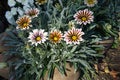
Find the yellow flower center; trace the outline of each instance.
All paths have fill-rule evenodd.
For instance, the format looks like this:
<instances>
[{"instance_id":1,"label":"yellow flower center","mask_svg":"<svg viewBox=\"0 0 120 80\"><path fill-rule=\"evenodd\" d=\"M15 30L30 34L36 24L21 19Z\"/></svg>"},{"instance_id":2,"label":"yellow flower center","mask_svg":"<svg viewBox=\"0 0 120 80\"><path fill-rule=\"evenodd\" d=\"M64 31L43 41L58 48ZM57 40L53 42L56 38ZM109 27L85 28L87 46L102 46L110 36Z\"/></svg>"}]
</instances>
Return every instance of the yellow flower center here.
<instances>
[{"instance_id":1,"label":"yellow flower center","mask_svg":"<svg viewBox=\"0 0 120 80\"><path fill-rule=\"evenodd\" d=\"M94 0L88 0L88 4L94 4Z\"/></svg>"},{"instance_id":2,"label":"yellow flower center","mask_svg":"<svg viewBox=\"0 0 120 80\"><path fill-rule=\"evenodd\" d=\"M34 13L29 13L29 16L34 16L36 14Z\"/></svg>"},{"instance_id":3,"label":"yellow flower center","mask_svg":"<svg viewBox=\"0 0 120 80\"><path fill-rule=\"evenodd\" d=\"M72 36L72 40L77 40L77 36Z\"/></svg>"},{"instance_id":4,"label":"yellow flower center","mask_svg":"<svg viewBox=\"0 0 120 80\"><path fill-rule=\"evenodd\" d=\"M24 28L28 26L27 22L26 24L25 22L23 25Z\"/></svg>"},{"instance_id":5,"label":"yellow flower center","mask_svg":"<svg viewBox=\"0 0 120 80\"><path fill-rule=\"evenodd\" d=\"M40 41L41 39L41 37L39 35L37 38L36 36L36 41Z\"/></svg>"},{"instance_id":6,"label":"yellow flower center","mask_svg":"<svg viewBox=\"0 0 120 80\"><path fill-rule=\"evenodd\" d=\"M80 18L83 20L81 21L86 21L88 19L85 17Z\"/></svg>"},{"instance_id":7,"label":"yellow flower center","mask_svg":"<svg viewBox=\"0 0 120 80\"><path fill-rule=\"evenodd\" d=\"M51 32L49 36L49 40L53 43L59 43L61 40L62 36L61 32L54 30L56 31Z\"/></svg>"},{"instance_id":8,"label":"yellow flower center","mask_svg":"<svg viewBox=\"0 0 120 80\"><path fill-rule=\"evenodd\" d=\"M58 37L55 37L53 38L55 42L56 41L58 40Z\"/></svg>"}]
</instances>

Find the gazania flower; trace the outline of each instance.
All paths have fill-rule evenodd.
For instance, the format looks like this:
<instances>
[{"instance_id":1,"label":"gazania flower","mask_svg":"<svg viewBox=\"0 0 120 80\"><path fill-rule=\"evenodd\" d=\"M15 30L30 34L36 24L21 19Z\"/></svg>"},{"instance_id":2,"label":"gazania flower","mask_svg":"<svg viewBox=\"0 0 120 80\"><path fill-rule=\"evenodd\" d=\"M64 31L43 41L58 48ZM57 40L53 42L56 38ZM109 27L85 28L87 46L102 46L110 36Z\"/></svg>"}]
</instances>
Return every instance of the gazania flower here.
<instances>
[{"instance_id":1,"label":"gazania flower","mask_svg":"<svg viewBox=\"0 0 120 80\"><path fill-rule=\"evenodd\" d=\"M88 7L92 7L96 4L97 4L98 1L96 0L84 0L84 5L85 3Z\"/></svg>"},{"instance_id":2,"label":"gazania flower","mask_svg":"<svg viewBox=\"0 0 120 80\"><path fill-rule=\"evenodd\" d=\"M44 43L47 39L47 32L43 32L45 31L41 29L40 30L36 29L34 29L33 32L30 32L29 35L28 39L29 37L29 42L31 42L33 46L33 43L36 47L38 44Z\"/></svg>"},{"instance_id":3,"label":"gazania flower","mask_svg":"<svg viewBox=\"0 0 120 80\"><path fill-rule=\"evenodd\" d=\"M51 31L49 36L49 40L54 43L59 43L60 42L62 38L62 34L61 31L60 31L55 30Z\"/></svg>"},{"instance_id":4,"label":"gazania flower","mask_svg":"<svg viewBox=\"0 0 120 80\"><path fill-rule=\"evenodd\" d=\"M67 44L73 44L71 43L75 44L79 44L81 40L82 42L83 40L82 35L84 35L84 31L83 33L81 29L77 29L73 28L72 29L66 32L65 31L64 38L64 42L65 40Z\"/></svg>"},{"instance_id":5,"label":"gazania flower","mask_svg":"<svg viewBox=\"0 0 120 80\"><path fill-rule=\"evenodd\" d=\"M93 12L88 10L89 9L84 9L86 10L79 10L74 16L76 22L77 20L77 23L81 25L82 24L86 25L87 23L91 24L89 23L93 22L94 16L93 17Z\"/></svg>"},{"instance_id":6,"label":"gazania flower","mask_svg":"<svg viewBox=\"0 0 120 80\"><path fill-rule=\"evenodd\" d=\"M36 0L36 4L37 4L41 5L46 3L48 1L46 0Z\"/></svg>"},{"instance_id":7,"label":"gazania flower","mask_svg":"<svg viewBox=\"0 0 120 80\"><path fill-rule=\"evenodd\" d=\"M16 22L18 26L15 28L19 29L24 30L26 29L30 29L28 28L32 26L30 25L31 21L31 18L29 16L25 15L21 17L16 21Z\"/></svg>"},{"instance_id":8,"label":"gazania flower","mask_svg":"<svg viewBox=\"0 0 120 80\"><path fill-rule=\"evenodd\" d=\"M39 12L39 11L36 7L35 9L31 9L27 11L26 10L26 15L27 15L33 18L38 16Z\"/></svg>"}]
</instances>

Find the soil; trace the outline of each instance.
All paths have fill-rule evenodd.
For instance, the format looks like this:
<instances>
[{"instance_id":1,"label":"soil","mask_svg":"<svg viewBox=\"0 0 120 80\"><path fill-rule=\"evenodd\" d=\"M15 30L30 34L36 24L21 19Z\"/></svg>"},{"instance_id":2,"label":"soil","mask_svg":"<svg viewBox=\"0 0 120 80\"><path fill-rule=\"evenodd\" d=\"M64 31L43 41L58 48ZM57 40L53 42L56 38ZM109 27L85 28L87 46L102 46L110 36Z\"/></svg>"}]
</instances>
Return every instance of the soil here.
<instances>
[{"instance_id":1,"label":"soil","mask_svg":"<svg viewBox=\"0 0 120 80\"><path fill-rule=\"evenodd\" d=\"M120 45L118 48L114 49L110 49L105 53L106 57L102 60L103 62L98 64L97 66L98 76L94 79L97 80L120 80Z\"/></svg>"},{"instance_id":2,"label":"soil","mask_svg":"<svg viewBox=\"0 0 120 80\"><path fill-rule=\"evenodd\" d=\"M4 78L0 76L0 80L7 80L5 79Z\"/></svg>"}]
</instances>

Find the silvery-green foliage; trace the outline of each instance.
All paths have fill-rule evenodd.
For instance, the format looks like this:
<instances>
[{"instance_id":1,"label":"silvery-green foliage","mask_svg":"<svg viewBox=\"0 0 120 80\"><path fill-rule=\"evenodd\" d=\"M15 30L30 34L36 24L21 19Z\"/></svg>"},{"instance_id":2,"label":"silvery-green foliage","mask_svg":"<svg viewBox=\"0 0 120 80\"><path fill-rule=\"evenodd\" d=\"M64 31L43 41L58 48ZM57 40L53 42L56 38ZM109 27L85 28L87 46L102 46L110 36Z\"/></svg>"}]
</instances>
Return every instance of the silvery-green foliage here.
<instances>
[{"instance_id":1,"label":"silvery-green foliage","mask_svg":"<svg viewBox=\"0 0 120 80\"><path fill-rule=\"evenodd\" d=\"M11 9L11 13L14 15L18 14L17 13L17 8L13 7Z\"/></svg>"},{"instance_id":2,"label":"silvery-green foliage","mask_svg":"<svg viewBox=\"0 0 120 80\"><path fill-rule=\"evenodd\" d=\"M11 8L12 7L16 5L16 1L14 0L8 0L8 4Z\"/></svg>"},{"instance_id":3,"label":"silvery-green foliage","mask_svg":"<svg viewBox=\"0 0 120 80\"><path fill-rule=\"evenodd\" d=\"M23 5L29 5L29 4L33 5L34 1L35 0L15 0L18 2L22 4Z\"/></svg>"},{"instance_id":4,"label":"silvery-green foliage","mask_svg":"<svg viewBox=\"0 0 120 80\"><path fill-rule=\"evenodd\" d=\"M23 5L28 5L29 0L15 0L17 1Z\"/></svg>"},{"instance_id":5,"label":"silvery-green foliage","mask_svg":"<svg viewBox=\"0 0 120 80\"><path fill-rule=\"evenodd\" d=\"M17 11L21 17L24 13L24 11L20 6L19 8L18 6Z\"/></svg>"},{"instance_id":6,"label":"silvery-green foliage","mask_svg":"<svg viewBox=\"0 0 120 80\"><path fill-rule=\"evenodd\" d=\"M15 23L16 25L15 20L11 11L7 11L5 15L6 18L10 24L15 25Z\"/></svg>"}]
</instances>

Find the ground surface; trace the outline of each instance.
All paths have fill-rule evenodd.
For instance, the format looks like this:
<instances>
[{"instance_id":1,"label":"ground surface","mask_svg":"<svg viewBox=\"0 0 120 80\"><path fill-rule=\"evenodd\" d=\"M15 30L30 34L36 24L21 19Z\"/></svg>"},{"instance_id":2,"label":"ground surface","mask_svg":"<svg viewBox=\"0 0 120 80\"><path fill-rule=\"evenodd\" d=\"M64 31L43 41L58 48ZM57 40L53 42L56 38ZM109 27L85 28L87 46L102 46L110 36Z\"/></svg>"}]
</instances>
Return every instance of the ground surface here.
<instances>
[{"instance_id":1,"label":"ground surface","mask_svg":"<svg viewBox=\"0 0 120 80\"><path fill-rule=\"evenodd\" d=\"M120 80L120 46L116 49L110 49L106 52L108 53L104 53L106 54L106 57L104 58L102 63L99 63L97 67L99 75L98 76L95 80Z\"/></svg>"}]
</instances>

